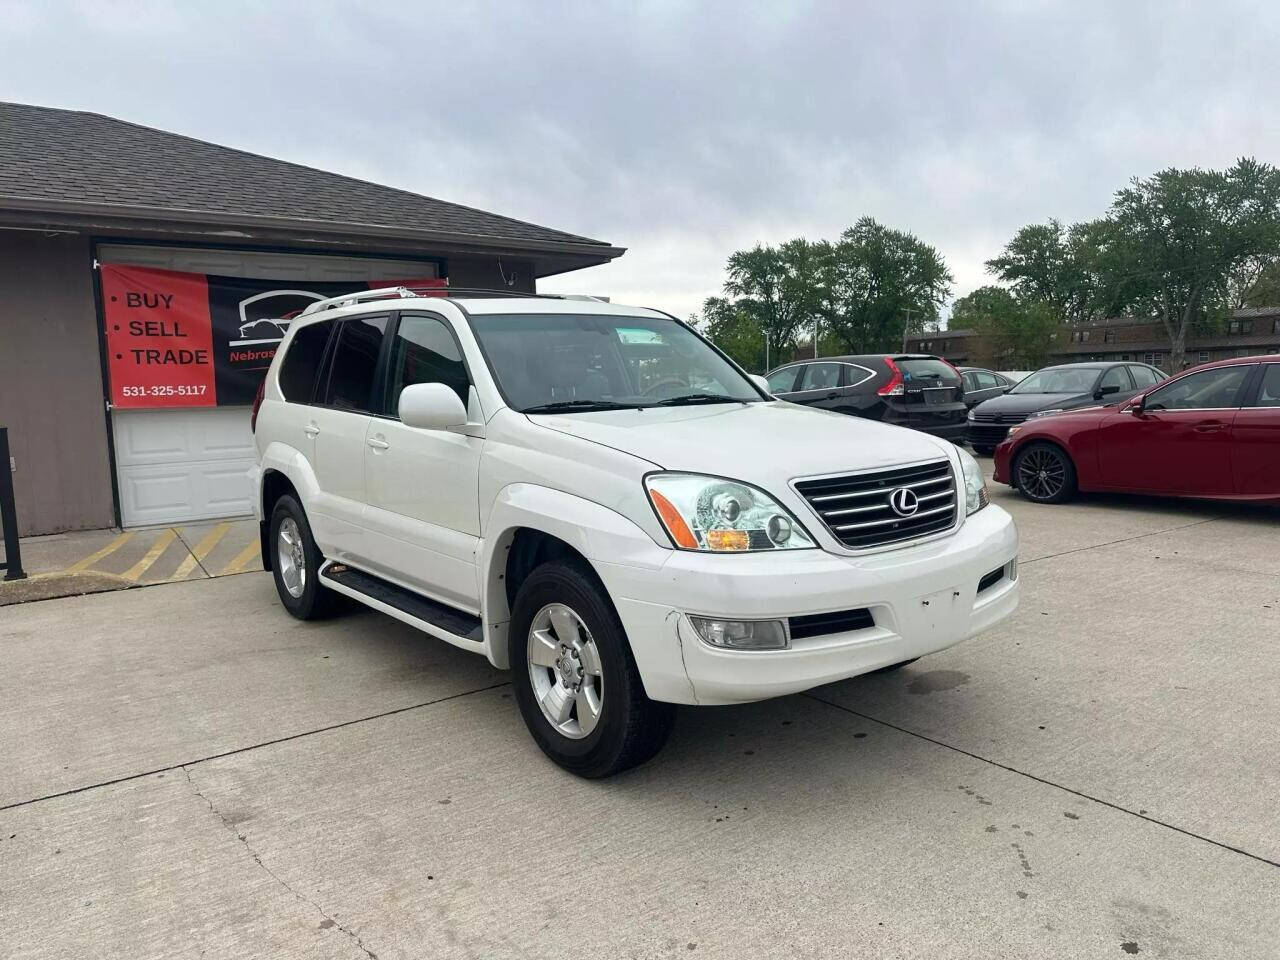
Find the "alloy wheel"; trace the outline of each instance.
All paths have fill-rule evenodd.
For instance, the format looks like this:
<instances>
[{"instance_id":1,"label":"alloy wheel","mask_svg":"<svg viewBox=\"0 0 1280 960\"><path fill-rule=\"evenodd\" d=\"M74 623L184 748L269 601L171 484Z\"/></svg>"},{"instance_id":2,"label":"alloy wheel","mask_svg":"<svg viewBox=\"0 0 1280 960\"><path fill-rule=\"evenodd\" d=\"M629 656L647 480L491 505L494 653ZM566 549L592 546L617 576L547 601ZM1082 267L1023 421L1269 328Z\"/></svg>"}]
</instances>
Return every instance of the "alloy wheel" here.
<instances>
[{"instance_id":1,"label":"alloy wheel","mask_svg":"<svg viewBox=\"0 0 1280 960\"><path fill-rule=\"evenodd\" d=\"M1066 483L1066 467L1060 455L1049 449L1040 448L1027 451L1018 461L1018 486L1033 499L1040 500L1050 499L1060 494Z\"/></svg>"},{"instance_id":2,"label":"alloy wheel","mask_svg":"<svg viewBox=\"0 0 1280 960\"><path fill-rule=\"evenodd\" d=\"M551 603L539 610L532 620L526 645L527 664L535 698L544 716L560 734L571 739L581 739L590 735L600 721L603 704L603 677L599 652L590 631L579 615L564 603Z\"/></svg>"},{"instance_id":3,"label":"alloy wheel","mask_svg":"<svg viewBox=\"0 0 1280 960\"><path fill-rule=\"evenodd\" d=\"M301 598L305 589L307 576L305 553L300 530L295 520L291 517L285 517L280 524L277 535L277 551L278 567L283 584L292 597Z\"/></svg>"}]
</instances>

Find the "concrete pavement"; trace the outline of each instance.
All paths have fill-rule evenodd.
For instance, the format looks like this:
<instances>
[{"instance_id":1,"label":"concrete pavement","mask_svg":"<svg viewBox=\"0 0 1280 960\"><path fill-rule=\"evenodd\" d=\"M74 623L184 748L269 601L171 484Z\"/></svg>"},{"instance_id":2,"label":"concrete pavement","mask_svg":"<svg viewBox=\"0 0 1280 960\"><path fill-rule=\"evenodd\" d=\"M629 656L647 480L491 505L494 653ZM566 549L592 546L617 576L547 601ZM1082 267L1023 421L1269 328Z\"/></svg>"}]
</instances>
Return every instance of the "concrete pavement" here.
<instances>
[{"instance_id":1,"label":"concrete pavement","mask_svg":"<svg viewBox=\"0 0 1280 960\"><path fill-rule=\"evenodd\" d=\"M0 612L0 956L451 957L1268 957L1280 955L1280 843L1273 803L1280 786L1280 672L1274 650L1280 631L1280 519L1275 512L1111 498L1038 508L995 489L1023 530L1023 607L1008 625L897 673L854 679L792 698L741 707L682 710L669 748L648 766L601 784L575 780L543 760L522 728L503 677L481 661L374 614L356 612L322 625L297 624L281 612L265 573L30 604Z\"/></svg>"}]
</instances>

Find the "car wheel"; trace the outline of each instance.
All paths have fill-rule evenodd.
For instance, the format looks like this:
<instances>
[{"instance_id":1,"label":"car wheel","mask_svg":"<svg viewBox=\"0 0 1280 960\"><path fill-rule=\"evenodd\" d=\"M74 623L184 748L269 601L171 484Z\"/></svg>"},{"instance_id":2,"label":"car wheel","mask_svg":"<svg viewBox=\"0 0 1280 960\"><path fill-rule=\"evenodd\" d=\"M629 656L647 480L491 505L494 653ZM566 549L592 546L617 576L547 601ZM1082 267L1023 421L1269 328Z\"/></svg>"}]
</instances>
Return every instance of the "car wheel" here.
<instances>
[{"instance_id":1,"label":"car wheel","mask_svg":"<svg viewBox=\"0 0 1280 960\"><path fill-rule=\"evenodd\" d=\"M536 568L518 589L509 632L509 654L516 700L527 727L541 750L564 769L586 778L606 777L646 762L659 751L672 731L675 706L647 698L623 629L612 604L593 574L575 565L553 561Z\"/></svg>"},{"instance_id":2,"label":"car wheel","mask_svg":"<svg viewBox=\"0 0 1280 960\"><path fill-rule=\"evenodd\" d=\"M977 455L982 456L990 456L994 454L995 446L972 444L972 448Z\"/></svg>"},{"instance_id":3,"label":"car wheel","mask_svg":"<svg viewBox=\"0 0 1280 960\"><path fill-rule=\"evenodd\" d=\"M1062 503L1073 497L1077 490L1076 472L1070 457L1060 448L1055 445L1046 443L1037 443L1029 446L1019 453L1013 466L1013 475L1016 486L1024 496L1036 503Z\"/></svg>"},{"instance_id":4,"label":"car wheel","mask_svg":"<svg viewBox=\"0 0 1280 960\"><path fill-rule=\"evenodd\" d=\"M268 545L273 550L272 569L276 587L282 604L291 615L302 620L318 619L331 615L339 606L340 596L320 584L316 574L324 560L314 540L304 510L294 497L285 494L276 503L271 514Z\"/></svg>"}]
</instances>

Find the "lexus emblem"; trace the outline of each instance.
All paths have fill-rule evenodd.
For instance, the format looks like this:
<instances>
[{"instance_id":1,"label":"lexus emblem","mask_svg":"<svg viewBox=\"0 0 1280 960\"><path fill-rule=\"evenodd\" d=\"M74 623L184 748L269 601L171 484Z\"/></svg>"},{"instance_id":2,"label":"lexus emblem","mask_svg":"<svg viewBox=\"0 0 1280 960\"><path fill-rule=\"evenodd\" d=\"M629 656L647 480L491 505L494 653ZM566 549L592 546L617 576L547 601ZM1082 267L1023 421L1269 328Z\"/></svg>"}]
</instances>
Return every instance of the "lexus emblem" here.
<instances>
[{"instance_id":1,"label":"lexus emblem","mask_svg":"<svg viewBox=\"0 0 1280 960\"><path fill-rule=\"evenodd\" d=\"M894 512L903 517L910 517L917 512L919 505L918 497L910 488L902 487L891 491L888 498L889 505Z\"/></svg>"}]
</instances>

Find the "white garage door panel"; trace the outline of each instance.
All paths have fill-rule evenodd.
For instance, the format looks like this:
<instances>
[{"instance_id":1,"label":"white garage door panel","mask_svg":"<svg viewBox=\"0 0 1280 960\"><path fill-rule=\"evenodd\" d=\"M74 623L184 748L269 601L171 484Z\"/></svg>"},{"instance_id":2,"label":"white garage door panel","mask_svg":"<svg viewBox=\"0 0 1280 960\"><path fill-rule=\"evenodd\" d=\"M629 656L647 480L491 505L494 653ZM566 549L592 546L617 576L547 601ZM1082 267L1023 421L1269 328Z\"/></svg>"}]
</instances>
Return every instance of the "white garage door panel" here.
<instances>
[{"instance_id":1,"label":"white garage door panel","mask_svg":"<svg viewBox=\"0 0 1280 960\"><path fill-rule=\"evenodd\" d=\"M252 492L247 472L256 458L247 407L114 411L113 424L122 520L125 526L175 523L252 514ZM268 279L292 282L400 280L438 276L437 264L419 261L119 244L102 244L96 253L100 261L224 276Z\"/></svg>"},{"instance_id":2,"label":"white garage door panel","mask_svg":"<svg viewBox=\"0 0 1280 960\"><path fill-rule=\"evenodd\" d=\"M252 492L247 473L256 456L247 407L225 407L166 410L114 411L113 422L123 524L127 526L179 522L252 514Z\"/></svg>"}]
</instances>

